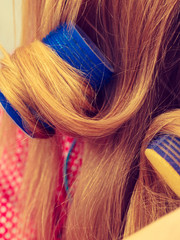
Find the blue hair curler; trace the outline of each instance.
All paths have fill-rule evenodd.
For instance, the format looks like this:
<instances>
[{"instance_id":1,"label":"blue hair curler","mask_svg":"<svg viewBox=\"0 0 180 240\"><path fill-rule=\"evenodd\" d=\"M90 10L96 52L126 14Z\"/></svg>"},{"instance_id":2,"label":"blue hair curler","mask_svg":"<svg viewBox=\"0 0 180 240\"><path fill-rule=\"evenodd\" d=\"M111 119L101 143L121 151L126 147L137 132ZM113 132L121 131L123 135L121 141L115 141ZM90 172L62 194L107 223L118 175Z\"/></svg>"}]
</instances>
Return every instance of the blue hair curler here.
<instances>
[{"instance_id":1,"label":"blue hair curler","mask_svg":"<svg viewBox=\"0 0 180 240\"><path fill-rule=\"evenodd\" d=\"M172 135L168 135L164 134L165 135L156 136L150 143L148 147L145 151L145 154L147 158L150 162L153 167L161 177L176 194L180 197L180 138L176 137Z\"/></svg>"},{"instance_id":2,"label":"blue hair curler","mask_svg":"<svg viewBox=\"0 0 180 240\"><path fill-rule=\"evenodd\" d=\"M96 46L84 32L77 26L71 24L67 25L66 23L61 25L55 30L50 33L41 41L49 47L65 61L75 68L79 70L82 74L89 82L95 91L97 91L103 86L108 83L111 78L113 73L113 69L109 62L100 51ZM5 110L8 114L19 127L29 136L33 138L47 138L55 134L55 127L49 124L45 123L41 117L33 109L29 109L37 121L42 127L44 130L44 134L33 133L29 130L28 125L18 112L12 106L7 100L4 95L0 91L0 102Z\"/></svg>"}]
</instances>

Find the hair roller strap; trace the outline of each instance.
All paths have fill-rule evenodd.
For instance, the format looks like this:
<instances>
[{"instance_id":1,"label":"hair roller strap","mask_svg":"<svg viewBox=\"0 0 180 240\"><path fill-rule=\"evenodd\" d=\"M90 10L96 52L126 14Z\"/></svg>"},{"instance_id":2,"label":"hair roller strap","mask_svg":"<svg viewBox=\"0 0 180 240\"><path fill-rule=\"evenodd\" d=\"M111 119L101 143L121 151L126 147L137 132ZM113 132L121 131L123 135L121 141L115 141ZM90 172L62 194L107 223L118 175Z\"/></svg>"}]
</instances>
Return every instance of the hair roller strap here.
<instances>
[{"instance_id":1,"label":"hair roller strap","mask_svg":"<svg viewBox=\"0 0 180 240\"><path fill-rule=\"evenodd\" d=\"M45 44L58 54L62 59L68 63L73 67L79 70L80 74L87 79L95 91L97 91L103 86L108 83L111 78L113 73L113 69L110 63L91 40L79 27L72 24L66 25L68 24L64 23L48 34L42 41ZM0 91L0 102L7 113L20 128L29 136L33 138L47 138L53 136L55 133L55 127L52 126L52 124L44 122L41 116L34 111L33 109L29 109L37 121L42 127L44 129L44 133L42 134L30 131L27 123L21 116L17 110L13 108L11 104L7 100L5 96Z\"/></svg>"}]
</instances>

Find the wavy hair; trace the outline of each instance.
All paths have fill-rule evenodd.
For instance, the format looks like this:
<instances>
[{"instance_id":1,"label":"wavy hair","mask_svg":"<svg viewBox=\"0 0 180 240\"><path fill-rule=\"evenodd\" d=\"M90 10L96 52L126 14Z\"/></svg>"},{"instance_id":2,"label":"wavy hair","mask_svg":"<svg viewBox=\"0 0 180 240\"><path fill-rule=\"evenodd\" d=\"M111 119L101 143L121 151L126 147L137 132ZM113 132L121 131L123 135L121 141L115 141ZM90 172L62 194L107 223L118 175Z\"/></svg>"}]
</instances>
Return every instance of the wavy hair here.
<instances>
[{"instance_id":1,"label":"wavy hair","mask_svg":"<svg viewBox=\"0 0 180 240\"><path fill-rule=\"evenodd\" d=\"M5 58L1 61L0 82L0 89L9 101L19 112L34 132L42 130L27 107L29 106L36 110L42 118L56 127L56 135L48 139L29 139L29 147L21 193L19 197L19 202L24 232L32 220L35 227L36 240L49 240L54 238L55 223L53 217L56 190L58 182L61 153L61 132L84 141L84 150L83 163L72 202L69 207L67 220L63 232L63 239L71 240L111 239L115 240L126 237L167 213L180 206L180 200L152 168L144 154L145 149L152 138L158 133L170 133L180 137L180 89L178 67L178 47L179 9L178 0L119 0L115 1L103 0L41 0L35 1L25 0L23 4L23 24L22 45L10 56L4 52ZM50 49L40 41L44 37L53 29L63 22L70 22L77 23L97 45L112 64L115 72L110 84L96 94L86 81L78 72L62 60ZM5 114L1 130L1 154L6 147L10 155L14 152L16 127L11 122Z\"/></svg>"}]
</instances>

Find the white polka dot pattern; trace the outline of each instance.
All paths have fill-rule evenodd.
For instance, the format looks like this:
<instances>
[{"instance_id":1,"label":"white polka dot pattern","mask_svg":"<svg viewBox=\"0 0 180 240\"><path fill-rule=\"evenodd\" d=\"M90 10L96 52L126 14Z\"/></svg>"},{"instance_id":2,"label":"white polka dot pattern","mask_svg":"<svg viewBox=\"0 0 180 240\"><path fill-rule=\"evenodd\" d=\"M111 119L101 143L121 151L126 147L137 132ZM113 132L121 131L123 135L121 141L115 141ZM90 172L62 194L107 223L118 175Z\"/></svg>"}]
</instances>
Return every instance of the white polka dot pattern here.
<instances>
[{"instance_id":1,"label":"white polka dot pattern","mask_svg":"<svg viewBox=\"0 0 180 240\"><path fill-rule=\"evenodd\" d=\"M8 156L6 149L0 161L0 239L7 240L16 240L29 239L27 240L33 239L29 236L32 235L29 231L25 236L21 236L19 232L18 234L18 229L17 225L19 220L17 211L16 210L16 203L18 191L21 183L25 160L27 155L27 149L28 143L27 138L18 128L17 133L17 138L16 142L17 144L17 148L14 157Z\"/></svg>"},{"instance_id":2,"label":"white polka dot pattern","mask_svg":"<svg viewBox=\"0 0 180 240\"><path fill-rule=\"evenodd\" d=\"M17 147L14 156L8 156L6 149L0 161L0 240L35 240L33 231L31 227L29 228L24 236L21 235L18 229L18 224L20 220L16 208L17 198L20 187L22 180L23 173L25 161L26 161L28 145L28 140L25 134L19 129L17 131L17 140L16 138ZM72 185L78 174L82 161L81 154L82 156L81 147L82 143L77 143L72 151L68 165L68 169L67 170L69 186L73 186ZM73 138L68 137L64 135L62 144L63 154L62 160L63 162L66 158L70 148L73 141ZM62 185L63 181L61 179L57 191L57 205L61 206L66 196ZM62 224L59 224L58 233L64 223L62 220ZM62 171L62 169L59 170Z\"/></svg>"}]
</instances>

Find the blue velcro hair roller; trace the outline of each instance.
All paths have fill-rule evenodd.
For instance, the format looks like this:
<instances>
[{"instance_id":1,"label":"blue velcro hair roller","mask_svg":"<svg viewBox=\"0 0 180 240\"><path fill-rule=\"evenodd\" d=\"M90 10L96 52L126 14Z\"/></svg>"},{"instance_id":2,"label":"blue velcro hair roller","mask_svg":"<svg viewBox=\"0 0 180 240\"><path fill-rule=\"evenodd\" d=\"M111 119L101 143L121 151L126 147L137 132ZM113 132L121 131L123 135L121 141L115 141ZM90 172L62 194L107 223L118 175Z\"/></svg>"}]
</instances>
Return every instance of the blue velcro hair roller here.
<instances>
[{"instance_id":1,"label":"blue velcro hair roller","mask_svg":"<svg viewBox=\"0 0 180 240\"><path fill-rule=\"evenodd\" d=\"M51 33L41 41L46 44L52 48L60 57L72 66L82 72L84 77L88 79L92 87L97 90L103 85L109 82L113 72L113 69L108 61L96 46L90 39L78 26L68 25L64 24L59 26L56 30L51 32Z\"/></svg>"},{"instance_id":2,"label":"blue velcro hair roller","mask_svg":"<svg viewBox=\"0 0 180 240\"><path fill-rule=\"evenodd\" d=\"M43 43L47 45L59 55L59 56L73 67L79 70L82 74L89 82L95 91L99 90L103 86L108 83L111 77L112 77L113 69L109 62L100 51L96 46L84 32L77 26L62 24L55 30L49 33L42 41ZM22 118L19 113L15 110L7 100L4 95L0 91L0 102L5 110L18 126L26 133L31 137L36 138L47 138L55 134L55 128L51 126L44 122L38 114L31 109L30 111L37 120L44 130L44 135L39 135L38 133L34 133L29 130L28 125Z\"/></svg>"},{"instance_id":3,"label":"blue velcro hair roller","mask_svg":"<svg viewBox=\"0 0 180 240\"><path fill-rule=\"evenodd\" d=\"M180 138L176 137L172 135L160 135L151 141L147 149L145 150L145 154L148 160L149 160L153 167L159 174L173 191L180 197Z\"/></svg>"}]
</instances>

